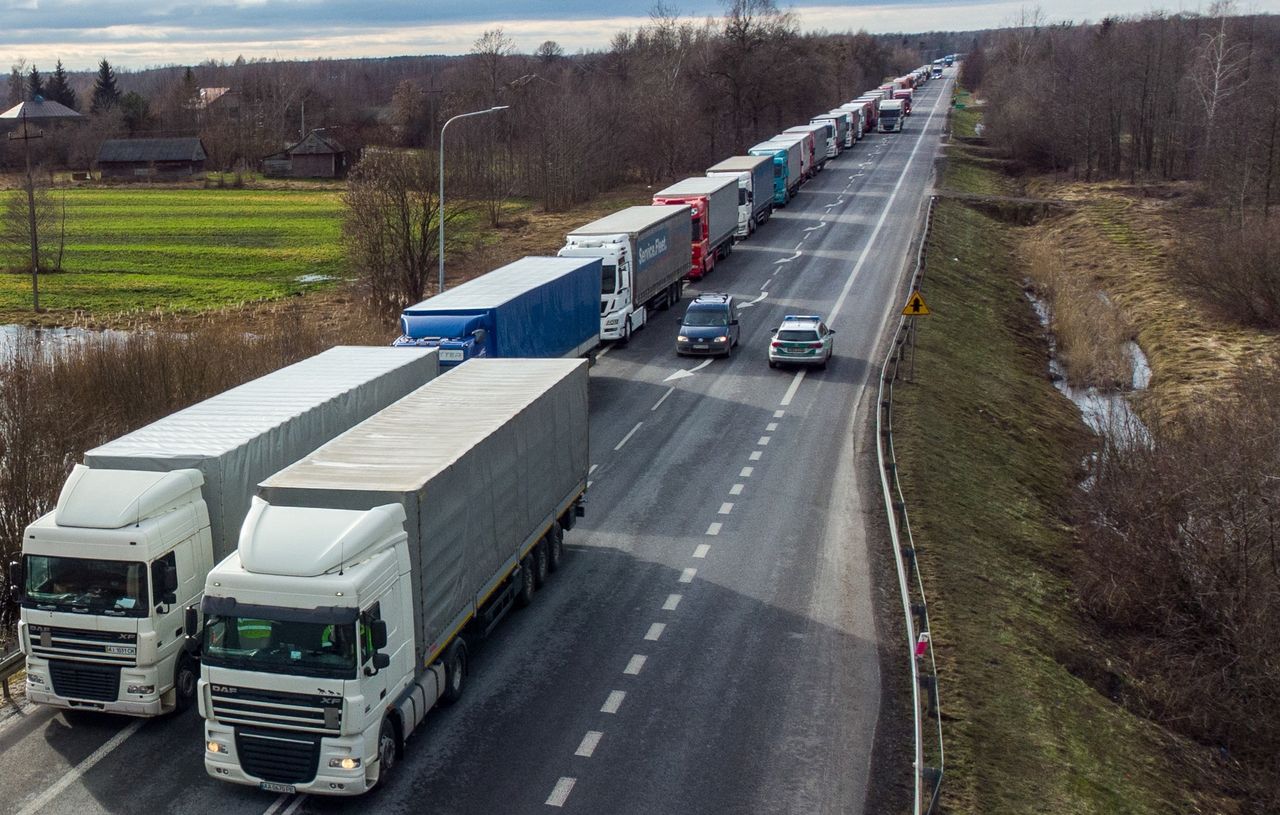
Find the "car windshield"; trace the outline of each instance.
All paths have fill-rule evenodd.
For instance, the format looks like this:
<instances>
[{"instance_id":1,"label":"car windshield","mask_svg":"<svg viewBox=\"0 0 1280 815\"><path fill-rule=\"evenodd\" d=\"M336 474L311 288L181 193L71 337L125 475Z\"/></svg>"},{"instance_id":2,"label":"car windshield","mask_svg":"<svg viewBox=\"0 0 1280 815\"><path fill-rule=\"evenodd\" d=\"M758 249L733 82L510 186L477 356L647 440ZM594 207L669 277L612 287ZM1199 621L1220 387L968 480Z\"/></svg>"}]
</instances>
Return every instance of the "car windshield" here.
<instances>
[{"instance_id":1,"label":"car windshield","mask_svg":"<svg viewBox=\"0 0 1280 815\"><path fill-rule=\"evenodd\" d=\"M689 309L685 316L683 324L687 326L699 327L722 326L729 324L726 310L718 308L716 309Z\"/></svg>"},{"instance_id":2,"label":"car windshield","mask_svg":"<svg viewBox=\"0 0 1280 815\"><path fill-rule=\"evenodd\" d=\"M777 331L777 339L784 341L803 342L812 342L820 340L815 330L802 330L791 329Z\"/></svg>"},{"instance_id":3,"label":"car windshield","mask_svg":"<svg viewBox=\"0 0 1280 815\"><path fill-rule=\"evenodd\" d=\"M313 677L354 678L356 673L355 623L300 622L248 617L211 615L206 623L202 655L207 664L235 669Z\"/></svg>"},{"instance_id":4,"label":"car windshield","mask_svg":"<svg viewBox=\"0 0 1280 815\"><path fill-rule=\"evenodd\" d=\"M26 603L37 608L95 612L120 616L146 616L148 612L146 565L140 562L125 562L37 555L28 555L26 559L25 584Z\"/></svg>"},{"instance_id":5,"label":"car windshield","mask_svg":"<svg viewBox=\"0 0 1280 815\"><path fill-rule=\"evenodd\" d=\"M602 278L601 293L604 295L613 294L616 290L616 285L617 267L613 264L606 264L602 266Z\"/></svg>"}]
</instances>

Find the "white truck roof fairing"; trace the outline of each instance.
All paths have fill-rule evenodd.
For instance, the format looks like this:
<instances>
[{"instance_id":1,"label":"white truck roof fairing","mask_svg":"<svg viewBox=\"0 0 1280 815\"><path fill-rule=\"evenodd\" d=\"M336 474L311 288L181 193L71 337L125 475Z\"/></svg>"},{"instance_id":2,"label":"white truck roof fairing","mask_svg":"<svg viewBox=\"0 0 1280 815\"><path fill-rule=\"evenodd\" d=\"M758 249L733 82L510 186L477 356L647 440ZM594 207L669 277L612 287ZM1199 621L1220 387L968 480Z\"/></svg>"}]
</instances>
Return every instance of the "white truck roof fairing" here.
<instances>
[{"instance_id":1,"label":"white truck roof fairing","mask_svg":"<svg viewBox=\"0 0 1280 815\"><path fill-rule=\"evenodd\" d=\"M194 494L197 498L204 479L199 470L187 469L164 472L97 470L76 464L60 494L54 515L57 526L99 529L120 529L160 515L191 502Z\"/></svg>"},{"instance_id":2,"label":"white truck roof fairing","mask_svg":"<svg viewBox=\"0 0 1280 815\"><path fill-rule=\"evenodd\" d=\"M252 573L305 577L312 577L338 571L346 564L356 563L404 538L403 525L406 518L404 507L399 504L382 505L365 511L333 509L302 509L291 507L273 507L256 496L241 532L238 549L241 564Z\"/></svg>"}]
</instances>

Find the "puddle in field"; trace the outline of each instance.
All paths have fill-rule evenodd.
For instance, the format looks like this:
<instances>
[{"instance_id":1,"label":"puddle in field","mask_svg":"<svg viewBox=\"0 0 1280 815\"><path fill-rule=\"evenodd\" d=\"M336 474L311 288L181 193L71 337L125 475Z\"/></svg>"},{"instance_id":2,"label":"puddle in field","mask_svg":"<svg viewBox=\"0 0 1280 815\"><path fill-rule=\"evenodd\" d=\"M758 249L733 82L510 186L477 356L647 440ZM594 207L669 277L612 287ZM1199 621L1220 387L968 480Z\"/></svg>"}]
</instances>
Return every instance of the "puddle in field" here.
<instances>
[{"instance_id":1,"label":"puddle in field","mask_svg":"<svg viewBox=\"0 0 1280 815\"><path fill-rule=\"evenodd\" d=\"M106 338L110 340L121 340L128 336L130 332L115 330L94 330L82 328L46 328L25 326L16 324L0 325L0 355L7 356L19 350L38 349L42 354L50 355L70 346L95 338Z\"/></svg>"},{"instance_id":2,"label":"puddle in field","mask_svg":"<svg viewBox=\"0 0 1280 815\"><path fill-rule=\"evenodd\" d=\"M306 284L317 283L329 281L337 279L331 275L312 273L299 276L295 278L296 282Z\"/></svg>"},{"instance_id":3,"label":"puddle in field","mask_svg":"<svg viewBox=\"0 0 1280 815\"><path fill-rule=\"evenodd\" d=\"M1050 375L1056 388L1075 403L1080 410L1084 421L1095 433L1122 447L1137 444L1147 444L1150 440L1149 430L1133 410L1126 394L1146 389L1150 384L1151 370L1148 359L1136 342L1127 341L1124 348L1132 366L1130 387L1115 390L1073 386L1068 382L1067 373L1056 352L1056 340L1050 329L1050 310L1048 304L1036 296L1028 287L1023 289L1045 331L1049 346L1049 363Z\"/></svg>"}]
</instances>

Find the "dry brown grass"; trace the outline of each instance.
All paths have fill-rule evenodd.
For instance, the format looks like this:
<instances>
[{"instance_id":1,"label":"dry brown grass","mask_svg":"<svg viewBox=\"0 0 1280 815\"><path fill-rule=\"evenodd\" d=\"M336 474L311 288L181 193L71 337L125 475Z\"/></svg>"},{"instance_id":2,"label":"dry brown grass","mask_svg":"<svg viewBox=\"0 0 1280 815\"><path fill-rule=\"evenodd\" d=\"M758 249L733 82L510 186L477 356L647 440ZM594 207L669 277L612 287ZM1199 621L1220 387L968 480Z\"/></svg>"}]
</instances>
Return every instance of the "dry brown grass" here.
<instances>
[{"instance_id":1,"label":"dry brown grass","mask_svg":"<svg viewBox=\"0 0 1280 815\"><path fill-rule=\"evenodd\" d=\"M1275 333L1239 326L1223 320L1191 291L1176 269L1181 260L1186 221L1205 217L1180 189L1171 189L1171 195L1156 197L1127 185L1066 183L1040 178L1033 186L1037 194L1080 203L1074 211L1030 228L1029 238L1055 248L1067 274L1093 282L1098 291L1104 291L1136 334L1137 340L1152 364L1151 391L1139 400L1139 410L1154 421L1184 413L1235 382L1240 371L1280 361L1280 338Z\"/></svg>"},{"instance_id":2,"label":"dry brown grass","mask_svg":"<svg viewBox=\"0 0 1280 815\"><path fill-rule=\"evenodd\" d=\"M1038 293L1051 307L1051 329L1057 341L1059 355L1066 369L1068 381L1076 387L1125 388L1131 383L1131 361L1125 349L1125 343L1133 338L1133 331L1121 311L1099 289L1095 280L1075 272L1062 248L1044 235L1033 232L1019 247L1019 254L1025 271Z\"/></svg>"}]
</instances>

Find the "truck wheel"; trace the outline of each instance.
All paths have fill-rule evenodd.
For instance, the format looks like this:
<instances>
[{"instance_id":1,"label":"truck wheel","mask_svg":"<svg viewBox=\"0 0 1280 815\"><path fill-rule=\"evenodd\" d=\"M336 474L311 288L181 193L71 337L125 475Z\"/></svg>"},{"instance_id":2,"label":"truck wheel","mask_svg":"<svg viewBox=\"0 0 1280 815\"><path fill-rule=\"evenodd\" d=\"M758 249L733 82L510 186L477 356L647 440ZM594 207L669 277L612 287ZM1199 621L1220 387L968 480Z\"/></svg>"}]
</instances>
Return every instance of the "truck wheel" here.
<instances>
[{"instance_id":1,"label":"truck wheel","mask_svg":"<svg viewBox=\"0 0 1280 815\"><path fill-rule=\"evenodd\" d=\"M564 529L557 521L552 526L548 533L546 543L548 547L548 568L550 572L558 571L562 564L564 555Z\"/></svg>"},{"instance_id":2,"label":"truck wheel","mask_svg":"<svg viewBox=\"0 0 1280 815\"><path fill-rule=\"evenodd\" d=\"M529 606L532 602L536 588L535 583L533 558L527 554L520 562L520 584L517 590L516 603L521 608Z\"/></svg>"},{"instance_id":3,"label":"truck wheel","mask_svg":"<svg viewBox=\"0 0 1280 815\"><path fill-rule=\"evenodd\" d=\"M630 341L632 332L632 327L630 317L627 317L624 324L623 335L621 339L620 344L624 346L628 345Z\"/></svg>"},{"instance_id":4,"label":"truck wheel","mask_svg":"<svg viewBox=\"0 0 1280 815\"><path fill-rule=\"evenodd\" d=\"M548 562L549 557L545 540L535 545L531 553L533 555L534 569L535 587L541 589L546 583L547 577L549 569Z\"/></svg>"},{"instance_id":5,"label":"truck wheel","mask_svg":"<svg viewBox=\"0 0 1280 815\"><path fill-rule=\"evenodd\" d=\"M199 674L197 665L187 656L183 656L178 659L175 669L174 678L175 706L174 713L180 713L190 708L196 700Z\"/></svg>"},{"instance_id":6,"label":"truck wheel","mask_svg":"<svg viewBox=\"0 0 1280 815\"><path fill-rule=\"evenodd\" d=\"M378 741L378 758L379 764L378 787L386 784L397 759L398 741L395 727L389 717L383 719L380 729Z\"/></svg>"},{"instance_id":7,"label":"truck wheel","mask_svg":"<svg viewBox=\"0 0 1280 815\"><path fill-rule=\"evenodd\" d=\"M467 651L464 639L458 638L451 645L446 653L444 662L446 674L444 691L441 697L441 703L446 706L454 703L460 699L464 689L467 666Z\"/></svg>"},{"instance_id":8,"label":"truck wheel","mask_svg":"<svg viewBox=\"0 0 1280 815\"><path fill-rule=\"evenodd\" d=\"M748 226L748 237L754 234L757 228L757 223L754 216L749 219Z\"/></svg>"}]
</instances>

